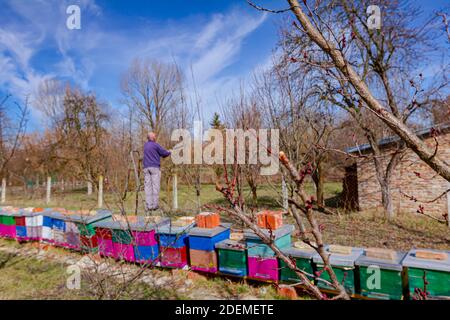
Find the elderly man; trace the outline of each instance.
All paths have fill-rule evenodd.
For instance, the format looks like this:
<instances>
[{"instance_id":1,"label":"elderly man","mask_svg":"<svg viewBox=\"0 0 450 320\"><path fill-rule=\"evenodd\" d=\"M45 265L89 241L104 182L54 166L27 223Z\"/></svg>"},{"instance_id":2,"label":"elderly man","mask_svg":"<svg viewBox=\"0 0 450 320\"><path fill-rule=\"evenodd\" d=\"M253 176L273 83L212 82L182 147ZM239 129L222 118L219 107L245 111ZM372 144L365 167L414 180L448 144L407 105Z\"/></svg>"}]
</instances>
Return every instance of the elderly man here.
<instances>
[{"instance_id":1,"label":"elderly man","mask_svg":"<svg viewBox=\"0 0 450 320\"><path fill-rule=\"evenodd\" d=\"M160 159L168 157L171 153L165 149L156 142L156 134L151 131L148 135L148 142L144 146L144 161L143 159L144 168L146 203L146 210L157 210L159 207L160 179L161 178L160 163Z\"/></svg>"}]
</instances>

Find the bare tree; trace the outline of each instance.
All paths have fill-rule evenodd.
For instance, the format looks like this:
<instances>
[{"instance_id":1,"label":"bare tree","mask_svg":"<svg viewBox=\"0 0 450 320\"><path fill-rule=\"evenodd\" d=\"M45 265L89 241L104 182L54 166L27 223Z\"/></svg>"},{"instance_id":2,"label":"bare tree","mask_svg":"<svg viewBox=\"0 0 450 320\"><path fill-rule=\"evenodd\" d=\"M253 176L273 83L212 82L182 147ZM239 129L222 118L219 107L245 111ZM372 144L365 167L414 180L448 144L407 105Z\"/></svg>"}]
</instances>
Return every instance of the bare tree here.
<instances>
[{"instance_id":1,"label":"bare tree","mask_svg":"<svg viewBox=\"0 0 450 320\"><path fill-rule=\"evenodd\" d=\"M316 52L310 55L306 51L301 57L313 64L326 69L329 73L342 80L352 88L362 104L405 142L406 146L412 149L421 159L446 180L450 182L450 167L448 163L436 155L435 148L431 148L415 134L413 129L405 124L405 120L400 113L400 106L404 110L409 110L406 115L417 108L417 104L412 101L410 105L399 105L394 99L395 97L387 71L394 72L393 68L385 70L380 64L381 60L388 66L397 51L389 53L389 49L385 43L386 35L391 34L391 38L401 42L405 40L396 29L396 25L392 24L390 30L375 31L369 28L366 18L359 20L363 15L357 15L363 7L365 13L368 3L365 1L359 2L343 0L331 3L316 2L313 8L305 0L301 6L297 0L288 0L289 8L280 10L272 10L261 7L249 1L251 5L257 9L277 13L292 11L299 24L293 22L299 32L306 36ZM365 42L361 35L363 31L370 45L365 51L374 64L369 66L379 77L384 88L388 104L383 103L380 97L377 98L374 90L370 88L369 81L364 79L361 74L355 66L355 62L350 55L358 52L350 49L348 43L352 38L363 43L357 48L362 48ZM335 30L341 30L340 25L342 20L337 18L336 14L328 15L321 10L328 5L334 6L349 15L350 28L348 30L352 35L335 33ZM384 7L391 8L395 6L402 12L399 5L383 1ZM393 22L398 17L396 11L392 9L390 18ZM414 41L414 37L408 40ZM414 50L415 46L409 49ZM403 18L400 23L404 22Z\"/></svg>"},{"instance_id":2,"label":"bare tree","mask_svg":"<svg viewBox=\"0 0 450 320\"><path fill-rule=\"evenodd\" d=\"M11 98L11 95L6 95L0 102L0 177L6 177L8 166L18 150L22 142L27 127L28 117L28 97L22 106L19 102L13 102L11 107L8 102Z\"/></svg>"},{"instance_id":3,"label":"bare tree","mask_svg":"<svg viewBox=\"0 0 450 320\"><path fill-rule=\"evenodd\" d=\"M135 59L130 67L123 77L122 82L122 92L125 102L128 107L137 111L138 117L144 119L151 130L159 134L166 123L168 119L168 114L179 104L181 85L181 74L175 64L168 64L161 62L147 59L143 60L139 59Z\"/></svg>"}]
</instances>

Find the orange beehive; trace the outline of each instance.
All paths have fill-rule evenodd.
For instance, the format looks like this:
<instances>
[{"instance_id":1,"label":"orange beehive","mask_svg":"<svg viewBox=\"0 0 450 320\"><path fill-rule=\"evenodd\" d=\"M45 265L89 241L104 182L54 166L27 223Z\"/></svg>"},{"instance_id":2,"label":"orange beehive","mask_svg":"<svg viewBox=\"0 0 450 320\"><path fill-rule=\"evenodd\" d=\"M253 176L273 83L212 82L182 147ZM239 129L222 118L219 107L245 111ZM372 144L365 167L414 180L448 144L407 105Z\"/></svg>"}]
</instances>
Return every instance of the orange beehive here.
<instances>
[{"instance_id":1,"label":"orange beehive","mask_svg":"<svg viewBox=\"0 0 450 320\"><path fill-rule=\"evenodd\" d=\"M207 251L190 249L190 258L191 266L193 270L206 271L213 271L217 270L218 265L217 262L217 256L215 251Z\"/></svg>"},{"instance_id":2,"label":"orange beehive","mask_svg":"<svg viewBox=\"0 0 450 320\"><path fill-rule=\"evenodd\" d=\"M266 219L267 220L266 225L267 229L276 230L282 226L283 226L283 221L282 212L280 211L271 211L267 214Z\"/></svg>"},{"instance_id":3,"label":"orange beehive","mask_svg":"<svg viewBox=\"0 0 450 320\"><path fill-rule=\"evenodd\" d=\"M258 212L256 215L257 220L257 224L260 228L264 228L265 229L267 224L266 215L267 211L261 211L263 212Z\"/></svg>"},{"instance_id":4,"label":"orange beehive","mask_svg":"<svg viewBox=\"0 0 450 320\"><path fill-rule=\"evenodd\" d=\"M197 227L202 228L214 228L219 226L220 224L220 217L218 213L206 212L205 212L198 214L196 217L196 221Z\"/></svg>"},{"instance_id":5,"label":"orange beehive","mask_svg":"<svg viewBox=\"0 0 450 320\"><path fill-rule=\"evenodd\" d=\"M256 214L258 226L262 228L267 229L275 230L283 226L282 213L281 211L262 211Z\"/></svg>"}]
</instances>

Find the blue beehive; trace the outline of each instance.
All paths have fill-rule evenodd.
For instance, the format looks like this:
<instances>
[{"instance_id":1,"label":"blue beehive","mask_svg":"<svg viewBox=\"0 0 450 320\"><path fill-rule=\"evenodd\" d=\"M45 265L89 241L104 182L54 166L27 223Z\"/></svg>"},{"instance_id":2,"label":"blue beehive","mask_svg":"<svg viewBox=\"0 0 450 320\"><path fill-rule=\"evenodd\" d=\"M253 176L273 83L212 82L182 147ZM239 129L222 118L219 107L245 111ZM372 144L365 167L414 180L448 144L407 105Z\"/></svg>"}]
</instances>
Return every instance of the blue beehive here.
<instances>
[{"instance_id":1,"label":"blue beehive","mask_svg":"<svg viewBox=\"0 0 450 320\"><path fill-rule=\"evenodd\" d=\"M189 239L188 232L195 227L195 223L185 226L173 226L172 224L168 224L161 227L157 230L159 241L161 247L175 248L177 249L182 248L188 246Z\"/></svg>"},{"instance_id":2,"label":"blue beehive","mask_svg":"<svg viewBox=\"0 0 450 320\"><path fill-rule=\"evenodd\" d=\"M189 232L189 245L190 249L208 251L213 251L215 248L215 244L219 242L229 238L230 234L230 224L222 224L221 226L214 228L209 229L205 228L192 228Z\"/></svg>"},{"instance_id":3,"label":"blue beehive","mask_svg":"<svg viewBox=\"0 0 450 320\"><path fill-rule=\"evenodd\" d=\"M28 237L27 236L26 227L24 226L16 226L16 233L17 237L24 238Z\"/></svg>"},{"instance_id":4,"label":"blue beehive","mask_svg":"<svg viewBox=\"0 0 450 320\"><path fill-rule=\"evenodd\" d=\"M59 219L54 218L53 221L53 229L54 229L65 232L66 230L65 220Z\"/></svg>"},{"instance_id":5,"label":"blue beehive","mask_svg":"<svg viewBox=\"0 0 450 320\"><path fill-rule=\"evenodd\" d=\"M245 238L248 250L248 256L267 257L271 257L275 256L275 252L266 244L252 231L252 230L248 229L244 231L244 238ZM272 230L271 232L267 229L262 229L262 232L270 238L271 233L274 238L274 243L279 249L287 248L291 246L291 235L294 230L294 225L284 225L276 230Z\"/></svg>"},{"instance_id":6,"label":"blue beehive","mask_svg":"<svg viewBox=\"0 0 450 320\"><path fill-rule=\"evenodd\" d=\"M158 245L154 245L156 246L134 246L134 248L135 258L136 262L151 262L158 258L159 254L159 250Z\"/></svg>"}]
</instances>

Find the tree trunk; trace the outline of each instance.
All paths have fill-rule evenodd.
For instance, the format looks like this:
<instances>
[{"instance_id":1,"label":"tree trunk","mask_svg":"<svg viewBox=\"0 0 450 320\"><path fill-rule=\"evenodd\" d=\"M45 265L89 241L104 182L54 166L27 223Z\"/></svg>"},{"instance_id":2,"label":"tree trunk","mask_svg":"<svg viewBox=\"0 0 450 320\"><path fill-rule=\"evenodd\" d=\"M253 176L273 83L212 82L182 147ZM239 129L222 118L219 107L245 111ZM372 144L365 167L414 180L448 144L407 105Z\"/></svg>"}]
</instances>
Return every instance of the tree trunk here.
<instances>
[{"instance_id":1,"label":"tree trunk","mask_svg":"<svg viewBox=\"0 0 450 320\"><path fill-rule=\"evenodd\" d=\"M324 195L324 182L323 171L323 167L321 163L318 163L317 168L312 176L312 178L315 184L316 188L316 194L317 204L320 208L325 206Z\"/></svg>"},{"instance_id":2,"label":"tree trunk","mask_svg":"<svg viewBox=\"0 0 450 320\"><path fill-rule=\"evenodd\" d=\"M257 186L253 184L249 187L251 188L252 198L252 202L255 207L257 207L258 203L257 190Z\"/></svg>"},{"instance_id":3,"label":"tree trunk","mask_svg":"<svg viewBox=\"0 0 450 320\"><path fill-rule=\"evenodd\" d=\"M287 0L291 7L292 11L308 36L315 43L332 59L335 66L346 78L371 111L401 138L412 151L414 152L438 174L449 182L450 180L450 165L440 158L436 156L434 147L430 147L423 141L408 127L401 120L391 113L386 110L382 103L377 100L369 89L366 83L360 77L346 59L341 51L336 48L335 45L326 39L311 22L307 15L302 9L297 0Z\"/></svg>"},{"instance_id":4,"label":"tree trunk","mask_svg":"<svg viewBox=\"0 0 450 320\"><path fill-rule=\"evenodd\" d=\"M386 217L389 221L393 220L395 217L395 212L393 207L391 190L390 185L389 183L385 182L381 184L381 186L382 202Z\"/></svg>"}]
</instances>

